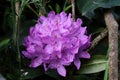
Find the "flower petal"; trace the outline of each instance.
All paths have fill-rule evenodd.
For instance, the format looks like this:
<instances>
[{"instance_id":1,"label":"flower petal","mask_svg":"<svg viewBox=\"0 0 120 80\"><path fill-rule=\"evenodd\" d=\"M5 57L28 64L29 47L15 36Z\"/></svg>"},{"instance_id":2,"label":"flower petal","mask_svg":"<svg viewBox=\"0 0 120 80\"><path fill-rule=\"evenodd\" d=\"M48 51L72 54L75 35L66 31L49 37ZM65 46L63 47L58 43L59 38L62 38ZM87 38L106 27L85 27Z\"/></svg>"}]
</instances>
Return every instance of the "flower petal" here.
<instances>
[{"instance_id":1,"label":"flower petal","mask_svg":"<svg viewBox=\"0 0 120 80\"><path fill-rule=\"evenodd\" d=\"M60 66L57 68L57 72L62 76L65 77L66 75L66 68L65 70L64 66Z\"/></svg>"},{"instance_id":2,"label":"flower petal","mask_svg":"<svg viewBox=\"0 0 120 80\"><path fill-rule=\"evenodd\" d=\"M22 53L25 57L30 58L32 58L32 55L26 51L22 51Z\"/></svg>"},{"instance_id":3,"label":"flower petal","mask_svg":"<svg viewBox=\"0 0 120 80\"><path fill-rule=\"evenodd\" d=\"M78 70L79 70L81 63L79 59L75 59L74 62L74 64Z\"/></svg>"},{"instance_id":4,"label":"flower petal","mask_svg":"<svg viewBox=\"0 0 120 80\"><path fill-rule=\"evenodd\" d=\"M51 11L48 15L48 17L53 18L55 16L55 12L53 11Z\"/></svg>"},{"instance_id":5,"label":"flower petal","mask_svg":"<svg viewBox=\"0 0 120 80\"><path fill-rule=\"evenodd\" d=\"M35 49L33 45L32 45L28 47L27 46L27 51L30 53L34 53L35 51Z\"/></svg>"},{"instance_id":6,"label":"flower petal","mask_svg":"<svg viewBox=\"0 0 120 80\"><path fill-rule=\"evenodd\" d=\"M79 55L80 58L84 58L89 59L90 58L90 54L89 53L85 51L86 52L81 52Z\"/></svg>"},{"instance_id":7,"label":"flower petal","mask_svg":"<svg viewBox=\"0 0 120 80\"><path fill-rule=\"evenodd\" d=\"M49 44L47 45L46 46L44 50L46 53L51 54L52 54L53 50L53 46Z\"/></svg>"},{"instance_id":8,"label":"flower petal","mask_svg":"<svg viewBox=\"0 0 120 80\"><path fill-rule=\"evenodd\" d=\"M47 71L48 68L47 67L45 63L42 65L44 66L44 70Z\"/></svg>"},{"instance_id":9,"label":"flower petal","mask_svg":"<svg viewBox=\"0 0 120 80\"><path fill-rule=\"evenodd\" d=\"M37 58L32 60L31 64L28 66L35 68L42 64L43 61L42 61L41 57L39 57Z\"/></svg>"}]
</instances>

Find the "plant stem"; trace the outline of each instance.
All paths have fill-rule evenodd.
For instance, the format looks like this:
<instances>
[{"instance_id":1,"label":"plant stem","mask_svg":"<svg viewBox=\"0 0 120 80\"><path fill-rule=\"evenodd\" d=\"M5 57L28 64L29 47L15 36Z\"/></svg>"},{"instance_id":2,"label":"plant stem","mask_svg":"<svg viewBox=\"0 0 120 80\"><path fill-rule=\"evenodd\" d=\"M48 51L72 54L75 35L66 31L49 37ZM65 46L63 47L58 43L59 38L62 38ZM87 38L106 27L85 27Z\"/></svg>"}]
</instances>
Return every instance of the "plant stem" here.
<instances>
[{"instance_id":1,"label":"plant stem","mask_svg":"<svg viewBox=\"0 0 120 80\"><path fill-rule=\"evenodd\" d=\"M15 7L16 17L15 15L16 19L16 43L18 55L18 59L20 62L19 58L20 60L19 47L19 28L20 22L19 17L20 19L19 8L19 2L15 2Z\"/></svg>"},{"instance_id":2,"label":"plant stem","mask_svg":"<svg viewBox=\"0 0 120 80\"><path fill-rule=\"evenodd\" d=\"M15 24L16 24L15 21L15 11L14 8L15 6L14 2L15 4L14 0L11 0L11 5L12 15L13 16L12 19L13 24L12 22L13 30L13 40L15 46L16 44L16 32L17 32Z\"/></svg>"},{"instance_id":3,"label":"plant stem","mask_svg":"<svg viewBox=\"0 0 120 80\"><path fill-rule=\"evenodd\" d=\"M73 0L71 0L72 8L72 17L74 21L75 19L75 1Z\"/></svg>"},{"instance_id":4,"label":"plant stem","mask_svg":"<svg viewBox=\"0 0 120 80\"><path fill-rule=\"evenodd\" d=\"M114 16L113 16L111 11L107 12L104 14L106 25L108 29L109 38L108 36L109 40L109 46L110 50L109 57L109 80L118 80L118 25L115 19L114 20Z\"/></svg>"},{"instance_id":5,"label":"plant stem","mask_svg":"<svg viewBox=\"0 0 120 80\"><path fill-rule=\"evenodd\" d=\"M29 5L26 6L31 10L31 11L37 15L38 18L39 16L39 14Z\"/></svg>"},{"instance_id":6,"label":"plant stem","mask_svg":"<svg viewBox=\"0 0 120 80\"><path fill-rule=\"evenodd\" d=\"M20 9L20 4L17 0L15 3L15 7L16 17L15 15L16 19L16 26L15 24L16 32L16 39L17 53L17 60L19 63L19 70L21 73L20 69L21 71L21 56L19 48L19 37L20 23L20 14L21 16L19 9L20 11L19 7ZM23 80L21 78L20 76L20 80Z\"/></svg>"},{"instance_id":7,"label":"plant stem","mask_svg":"<svg viewBox=\"0 0 120 80\"><path fill-rule=\"evenodd\" d=\"M67 1L68 0L65 0L65 1L63 8L63 12L66 7Z\"/></svg>"}]
</instances>

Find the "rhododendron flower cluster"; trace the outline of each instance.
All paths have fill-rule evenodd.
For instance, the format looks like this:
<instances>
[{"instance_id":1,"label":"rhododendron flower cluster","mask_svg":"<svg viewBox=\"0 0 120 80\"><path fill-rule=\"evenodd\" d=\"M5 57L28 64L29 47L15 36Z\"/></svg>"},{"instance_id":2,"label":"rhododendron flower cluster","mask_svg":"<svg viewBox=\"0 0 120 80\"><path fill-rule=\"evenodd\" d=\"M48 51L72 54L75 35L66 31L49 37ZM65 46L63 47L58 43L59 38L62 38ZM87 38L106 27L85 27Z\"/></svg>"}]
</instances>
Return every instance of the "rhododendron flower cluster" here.
<instances>
[{"instance_id":1,"label":"rhododendron flower cluster","mask_svg":"<svg viewBox=\"0 0 120 80\"><path fill-rule=\"evenodd\" d=\"M52 11L48 14L47 18L46 16L42 16L38 19L37 24L33 27L30 28L29 36L25 37L24 44L26 48L26 50L21 53L26 57L31 60L31 64L28 66L35 68L41 65L45 66L44 67L45 72L46 71L49 69L56 69L58 73L59 74L64 77L66 76L66 71L65 66L68 66L73 62L77 69L79 69L81 64L80 58L90 58L90 56L88 52L84 50L89 47L90 43L90 36L87 36L86 33L86 27L82 27L81 24L82 24L82 20L79 18L75 21L71 18L71 14L68 14L68 15L64 12L59 13L61 14L56 14L54 13L56 12Z\"/></svg>"}]
</instances>

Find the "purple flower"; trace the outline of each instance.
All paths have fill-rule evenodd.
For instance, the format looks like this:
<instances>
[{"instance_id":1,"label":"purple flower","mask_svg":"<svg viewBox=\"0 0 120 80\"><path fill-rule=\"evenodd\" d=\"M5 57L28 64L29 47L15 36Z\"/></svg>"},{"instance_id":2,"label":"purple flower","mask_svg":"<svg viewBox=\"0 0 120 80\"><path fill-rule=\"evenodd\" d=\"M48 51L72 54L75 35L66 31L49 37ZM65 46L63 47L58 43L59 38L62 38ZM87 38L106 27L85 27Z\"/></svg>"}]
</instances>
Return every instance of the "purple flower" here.
<instances>
[{"instance_id":1,"label":"purple flower","mask_svg":"<svg viewBox=\"0 0 120 80\"><path fill-rule=\"evenodd\" d=\"M65 77L66 75L66 71L65 66L69 66L73 61L77 69L79 69L81 64L80 59L83 58L90 58L90 57L89 53L84 50L89 47L90 43L90 36L87 36L86 33L86 27L82 27L81 24L82 24L82 20L79 18L78 17L77 21L73 21L72 17L71 19L71 14L68 15L64 12L59 13L61 14L55 14L54 10L53 12L52 10L48 15L47 17L43 16L41 16L38 20L37 24L33 27L30 28L30 32L28 36L26 38L25 36L24 44L26 48L26 51L22 51L22 54L26 57L32 60L31 61L30 67L36 68L37 67L41 65L43 65L46 72L48 68L54 69L58 70L57 71L60 75Z\"/></svg>"}]
</instances>

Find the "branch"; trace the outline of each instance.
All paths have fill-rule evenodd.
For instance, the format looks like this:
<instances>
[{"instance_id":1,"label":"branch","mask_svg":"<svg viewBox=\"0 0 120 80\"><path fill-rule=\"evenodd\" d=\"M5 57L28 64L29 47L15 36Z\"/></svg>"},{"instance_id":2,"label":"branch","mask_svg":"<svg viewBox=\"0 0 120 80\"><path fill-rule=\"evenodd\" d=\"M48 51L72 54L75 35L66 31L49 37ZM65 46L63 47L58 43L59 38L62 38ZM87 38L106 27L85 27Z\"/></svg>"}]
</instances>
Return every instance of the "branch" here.
<instances>
[{"instance_id":1,"label":"branch","mask_svg":"<svg viewBox=\"0 0 120 80\"><path fill-rule=\"evenodd\" d=\"M16 37L16 41L17 53L17 60L19 63L19 72L21 69L21 56L19 46L19 40L20 34L19 36L20 28L20 14L21 16L20 11L20 2L16 1L15 4L15 8L16 16L15 15L16 19L15 23L16 21L15 30L16 30L15 33ZM20 79L21 80L21 76Z\"/></svg>"},{"instance_id":2,"label":"branch","mask_svg":"<svg viewBox=\"0 0 120 80\"><path fill-rule=\"evenodd\" d=\"M93 40L90 47L87 51L89 51L95 47L103 38L107 36L108 30L106 28Z\"/></svg>"},{"instance_id":3,"label":"branch","mask_svg":"<svg viewBox=\"0 0 120 80\"><path fill-rule=\"evenodd\" d=\"M72 17L74 21L75 19L75 1L73 0L71 0L72 8Z\"/></svg>"},{"instance_id":4,"label":"branch","mask_svg":"<svg viewBox=\"0 0 120 80\"><path fill-rule=\"evenodd\" d=\"M39 14L29 5L27 5L28 8L38 17L39 17Z\"/></svg>"},{"instance_id":5,"label":"branch","mask_svg":"<svg viewBox=\"0 0 120 80\"><path fill-rule=\"evenodd\" d=\"M108 29L108 30L109 38L108 36L109 40L109 46L110 50L109 57L109 80L118 80L118 25L111 12L110 11L104 14L106 25Z\"/></svg>"}]
</instances>

